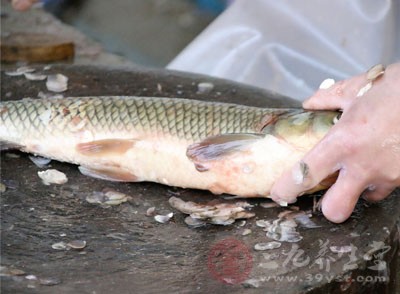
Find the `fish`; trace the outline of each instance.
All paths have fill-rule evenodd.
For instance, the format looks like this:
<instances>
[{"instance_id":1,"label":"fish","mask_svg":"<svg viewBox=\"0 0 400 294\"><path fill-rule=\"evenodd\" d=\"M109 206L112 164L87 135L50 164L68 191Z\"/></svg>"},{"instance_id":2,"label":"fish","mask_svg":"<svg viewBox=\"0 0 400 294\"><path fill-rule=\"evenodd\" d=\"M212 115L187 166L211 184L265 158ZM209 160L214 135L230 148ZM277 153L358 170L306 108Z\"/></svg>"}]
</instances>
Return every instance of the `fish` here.
<instances>
[{"instance_id":1,"label":"fish","mask_svg":"<svg viewBox=\"0 0 400 294\"><path fill-rule=\"evenodd\" d=\"M316 144L320 141L336 122L340 115L338 111L310 111L298 108L264 108L226 103L200 101L191 99L125 96L99 96L93 97L43 98L26 98L15 101L1 101L0 106L0 142L2 150L15 149L59 161L76 164L82 174L109 181L136 182L149 181L177 187L208 190L215 194L229 194L239 197L270 197L271 187L281 174L297 162ZM308 192L326 189L334 182L334 178L328 178Z\"/></svg>"}]
</instances>

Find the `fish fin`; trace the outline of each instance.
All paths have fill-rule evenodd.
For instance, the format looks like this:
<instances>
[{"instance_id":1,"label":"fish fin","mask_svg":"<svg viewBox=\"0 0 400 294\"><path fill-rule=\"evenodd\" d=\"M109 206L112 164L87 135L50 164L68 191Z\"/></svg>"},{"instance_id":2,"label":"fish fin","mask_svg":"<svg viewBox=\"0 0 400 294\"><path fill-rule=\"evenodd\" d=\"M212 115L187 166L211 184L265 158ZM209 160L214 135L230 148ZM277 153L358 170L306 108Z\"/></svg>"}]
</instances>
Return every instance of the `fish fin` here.
<instances>
[{"instance_id":1,"label":"fish fin","mask_svg":"<svg viewBox=\"0 0 400 294\"><path fill-rule=\"evenodd\" d=\"M336 181L339 175L339 172L336 172L327 177L323 180L320 182L320 186L321 185L327 188L333 185Z\"/></svg>"},{"instance_id":2,"label":"fish fin","mask_svg":"<svg viewBox=\"0 0 400 294\"><path fill-rule=\"evenodd\" d=\"M23 149L23 147L25 146L21 145L8 141L0 141L0 151L14 149L19 149L19 150Z\"/></svg>"},{"instance_id":3,"label":"fish fin","mask_svg":"<svg viewBox=\"0 0 400 294\"><path fill-rule=\"evenodd\" d=\"M78 166L79 170L82 174L99 179L111 181L128 182L134 182L138 181L138 178L134 175L128 172L116 167L109 167L93 168L82 166Z\"/></svg>"},{"instance_id":4,"label":"fish fin","mask_svg":"<svg viewBox=\"0 0 400 294\"><path fill-rule=\"evenodd\" d=\"M80 154L88 156L103 156L111 154L124 154L128 150L134 146L136 140L132 139L104 139L100 140L82 143L77 144L76 149Z\"/></svg>"},{"instance_id":5,"label":"fish fin","mask_svg":"<svg viewBox=\"0 0 400 294\"><path fill-rule=\"evenodd\" d=\"M323 180L316 186L311 189L308 190L304 193L308 194L311 194L319 191L328 189L331 186L335 183L339 174L339 172L335 172L327 177Z\"/></svg>"},{"instance_id":6,"label":"fish fin","mask_svg":"<svg viewBox=\"0 0 400 294\"><path fill-rule=\"evenodd\" d=\"M187 157L192 161L196 163L210 161L233 154L235 152L243 150L256 141L264 137L265 136L261 134L241 133L235 133L233 134L225 134L209 137L198 143L195 143L189 146L186 153Z\"/></svg>"}]
</instances>

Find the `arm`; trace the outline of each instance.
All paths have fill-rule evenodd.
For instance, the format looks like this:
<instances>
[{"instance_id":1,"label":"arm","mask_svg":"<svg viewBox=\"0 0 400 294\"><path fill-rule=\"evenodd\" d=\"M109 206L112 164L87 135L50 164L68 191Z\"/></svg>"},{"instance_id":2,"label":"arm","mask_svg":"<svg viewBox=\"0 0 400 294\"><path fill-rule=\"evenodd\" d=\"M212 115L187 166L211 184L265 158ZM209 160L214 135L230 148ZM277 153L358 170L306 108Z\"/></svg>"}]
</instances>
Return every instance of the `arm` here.
<instances>
[{"instance_id":1,"label":"arm","mask_svg":"<svg viewBox=\"0 0 400 294\"><path fill-rule=\"evenodd\" d=\"M339 171L339 175L335 184L327 191L322 200L322 212L330 221L338 223L345 221L351 214L361 193L367 201L378 201L387 197L396 187L400 186L400 62L388 67L383 75L373 82L371 88L361 96L357 97L361 88L368 84L367 73L337 83L327 89L318 91L303 104L304 108L311 109L343 109L343 115L339 121L323 139L301 160L308 168L307 175L302 183L296 183L292 175L301 167L300 163L294 166L292 170L285 172L272 189L271 196L276 201L294 202L301 193L311 188L334 172Z\"/></svg>"},{"instance_id":2,"label":"arm","mask_svg":"<svg viewBox=\"0 0 400 294\"><path fill-rule=\"evenodd\" d=\"M39 1L40 0L11 0L12 6L15 10L22 11L28 10L32 5Z\"/></svg>"}]
</instances>

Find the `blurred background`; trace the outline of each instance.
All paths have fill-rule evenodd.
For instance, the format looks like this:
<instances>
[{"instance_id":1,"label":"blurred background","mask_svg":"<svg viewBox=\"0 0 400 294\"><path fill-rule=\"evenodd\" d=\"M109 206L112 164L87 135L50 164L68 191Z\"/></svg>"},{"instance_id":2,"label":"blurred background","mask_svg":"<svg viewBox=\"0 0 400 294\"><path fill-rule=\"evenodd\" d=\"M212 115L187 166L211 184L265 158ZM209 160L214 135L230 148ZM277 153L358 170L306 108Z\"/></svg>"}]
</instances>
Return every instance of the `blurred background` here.
<instances>
[{"instance_id":1,"label":"blurred background","mask_svg":"<svg viewBox=\"0 0 400 294\"><path fill-rule=\"evenodd\" d=\"M115 1L105 0L43 0L45 9L59 18L66 23L73 26L91 38L101 43L105 49L109 52L124 56L136 64L153 67L164 67L213 20L227 7L232 0L119 0Z\"/></svg>"}]
</instances>

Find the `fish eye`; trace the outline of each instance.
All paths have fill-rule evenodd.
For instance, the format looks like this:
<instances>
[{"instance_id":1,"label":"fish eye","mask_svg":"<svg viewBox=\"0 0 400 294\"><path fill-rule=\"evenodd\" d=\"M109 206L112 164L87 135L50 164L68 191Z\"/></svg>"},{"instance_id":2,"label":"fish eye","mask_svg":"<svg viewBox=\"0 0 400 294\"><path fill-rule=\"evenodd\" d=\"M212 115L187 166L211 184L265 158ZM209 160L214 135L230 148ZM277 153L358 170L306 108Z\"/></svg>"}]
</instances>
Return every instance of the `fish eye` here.
<instances>
[{"instance_id":1,"label":"fish eye","mask_svg":"<svg viewBox=\"0 0 400 294\"><path fill-rule=\"evenodd\" d=\"M337 114L333 119L333 124L336 124L338 122L342 115L341 111L340 113Z\"/></svg>"}]
</instances>

